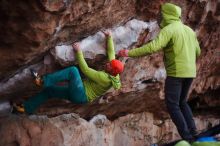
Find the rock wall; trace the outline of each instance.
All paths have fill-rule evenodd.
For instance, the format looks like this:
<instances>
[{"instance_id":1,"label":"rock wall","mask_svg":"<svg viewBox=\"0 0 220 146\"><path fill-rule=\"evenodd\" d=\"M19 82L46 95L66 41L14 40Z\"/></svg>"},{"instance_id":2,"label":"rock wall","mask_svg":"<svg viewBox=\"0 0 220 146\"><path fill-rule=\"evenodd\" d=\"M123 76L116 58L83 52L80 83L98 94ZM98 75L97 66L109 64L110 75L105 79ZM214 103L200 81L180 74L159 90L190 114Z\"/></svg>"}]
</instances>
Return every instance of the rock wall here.
<instances>
[{"instance_id":1,"label":"rock wall","mask_svg":"<svg viewBox=\"0 0 220 146\"><path fill-rule=\"evenodd\" d=\"M65 114L57 117L51 118L44 116L37 116L24 117L10 116L0 121L1 124L0 129L0 136L5 138L0 138L0 144L6 146L13 146L17 145L28 146L148 146L153 143L164 143L179 138L176 130L171 120L155 120L152 114L148 113L141 113L139 114L131 114L120 118L111 122L103 115L98 115L94 117L89 121L87 121L74 114ZM206 119L205 117L196 117L195 119L199 130L203 130L219 123L220 121L219 119L211 118Z\"/></svg>"},{"instance_id":2,"label":"rock wall","mask_svg":"<svg viewBox=\"0 0 220 146\"><path fill-rule=\"evenodd\" d=\"M24 79L28 82L21 84L26 86L31 83L26 69L32 67L32 65L41 64L40 67L44 66L49 64L46 58L51 58L47 54L52 54L52 59L55 59L55 66L61 66L65 67L73 64L74 57L70 50L66 47L75 41L80 40L83 45L83 49L87 58L92 59L97 58L100 54L104 54L103 36L97 31L107 28L112 28L113 32L115 29L115 41L117 49L126 48L128 49L137 46L139 46L153 38L158 31L157 23L152 23L156 18L161 3L166 1L154 1L140 0L128 1L124 0L116 1L112 0L108 1L105 0L98 2L91 0L80 2L82 1L35 1L19 2L17 6L11 5L9 1L2 0L1 5L1 14L2 22L0 27L4 30L1 34L1 59L0 63L1 70L0 75L1 83L0 95L2 99L3 97L26 96L25 95L15 93L25 89L16 90L12 85ZM191 26L197 32L202 50L202 55L198 62L198 79L195 83L195 93L204 93L209 89L214 90L218 89L219 85L218 75L219 61L219 12L219 1L172 1L182 7L183 14L182 18L183 22ZM146 80L155 76L152 70L156 70L160 69L156 74L164 74L163 64L160 61L161 55L153 55L140 59L132 59L126 60L126 69L130 72L129 68L133 66L133 62L140 62L137 68L131 71L139 77L131 81L130 76L126 73L122 76L129 76L122 78L127 86L128 90L133 90L132 87L137 85L137 80L141 79L141 81ZM133 29L133 24L126 24L133 17L143 21L134 26L135 31L127 29ZM59 68L53 68L47 72L53 71ZM61 56L68 60L59 59ZM96 32L96 35L88 36ZM210 62L210 56L213 56ZM130 81L133 85L128 84ZM4 85L9 83L10 86ZM90 36L86 39L82 38ZM64 49L68 49L67 53ZM149 72L148 76L146 72ZM68 56L63 56L65 54Z\"/></svg>"},{"instance_id":3,"label":"rock wall","mask_svg":"<svg viewBox=\"0 0 220 146\"><path fill-rule=\"evenodd\" d=\"M30 0L22 1L11 0L13 1L2 0L0 9L1 11L1 30L5 30L1 34L1 62L0 60L1 72L0 79L2 80L15 72L20 68L37 62L42 59L42 58L49 49L55 47L55 45L69 42L70 43L92 34L101 29L110 27L127 21L131 17L135 16L135 1L119 0L102 0L98 2L94 0L82 1L77 0L75 1L70 0L64 1L63 0L49 1L38 0L34 1ZM18 5L13 5L14 2Z\"/></svg>"}]
</instances>

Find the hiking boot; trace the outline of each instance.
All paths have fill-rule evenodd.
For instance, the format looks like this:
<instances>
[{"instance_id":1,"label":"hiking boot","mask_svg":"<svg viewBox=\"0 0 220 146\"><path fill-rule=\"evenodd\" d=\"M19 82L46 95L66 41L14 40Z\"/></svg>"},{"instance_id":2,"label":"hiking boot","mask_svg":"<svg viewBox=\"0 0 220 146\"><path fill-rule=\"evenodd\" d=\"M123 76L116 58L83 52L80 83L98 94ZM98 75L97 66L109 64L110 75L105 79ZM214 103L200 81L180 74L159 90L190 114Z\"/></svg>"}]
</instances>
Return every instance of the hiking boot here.
<instances>
[{"instance_id":1,"label":"hiking boot","mask_svg":"<svg viewBox=\"0 0 220 146\"><path fill-rule=\"evenodd\" d=\"M197 130L193 130L192 132L191 130L191 133L194 139L198 139L199 137L199 132Z\"/></svg>"},{"instance_id":2,"label":"hiking boot","mask_svg":"<svg viewBox=\"0 0 220 146\"><path fill-rule=\"evenodd\" d=\"M30 69L31 74L34 79L36 85L41 86L42 86L43 82L42 78L41 77L38 72L37 73L34 69Z\"/></svg>"},{"instance_id":3,"label":"hiking boot","mask_svg":"<svg viewBox=\"0 0 220 146\"><path fill-rule=\"evenodd\" d=\"M193 137L192 138L186 139L185 140L190 144L191 144L197 140Z\"/></svg>"},{"instance_id":4,"label":"hiking boot","mask_svg":"<svg viewBox=\"0 0 220 146\"><path fill-rule=\"evenodd\" d=\"M19 114L25 114L25 112L24 105L22 104L18 104L14 103L12 104L13 108L12 113Z\"/></svg>"}]
</instances>

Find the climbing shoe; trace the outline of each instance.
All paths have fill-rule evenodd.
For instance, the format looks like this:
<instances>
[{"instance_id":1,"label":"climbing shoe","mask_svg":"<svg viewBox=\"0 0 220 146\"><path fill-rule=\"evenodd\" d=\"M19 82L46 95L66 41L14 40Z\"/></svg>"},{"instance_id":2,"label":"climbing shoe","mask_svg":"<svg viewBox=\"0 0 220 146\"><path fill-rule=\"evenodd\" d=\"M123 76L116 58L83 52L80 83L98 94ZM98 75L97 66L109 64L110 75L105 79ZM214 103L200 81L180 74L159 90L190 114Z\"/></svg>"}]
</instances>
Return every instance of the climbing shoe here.
<instances>
[{"instance_id":1,"label":"climbing shoe","mask_svg":"<svg viewBox=\"0 0 220 146\"><path fill-rule=\"evenodd\" d=\"M13 109L12 113L19 114L24 114L25 112L24 105L23 104L19 104L13 103L12 107L13 105Z\"/></svg>"},{"instance_id":2,"label":"climbing shoe","mask_svg":"<svg viewBox=\"0 0 220 146\"><path fill-rule=\"evenodd\" d=\"M35 84L39 86L42 86L43 82L42 78L41 77L38 72L37 73L34 69L30 69L31 74L34 79Z\"/></svg>"}]
</instances>

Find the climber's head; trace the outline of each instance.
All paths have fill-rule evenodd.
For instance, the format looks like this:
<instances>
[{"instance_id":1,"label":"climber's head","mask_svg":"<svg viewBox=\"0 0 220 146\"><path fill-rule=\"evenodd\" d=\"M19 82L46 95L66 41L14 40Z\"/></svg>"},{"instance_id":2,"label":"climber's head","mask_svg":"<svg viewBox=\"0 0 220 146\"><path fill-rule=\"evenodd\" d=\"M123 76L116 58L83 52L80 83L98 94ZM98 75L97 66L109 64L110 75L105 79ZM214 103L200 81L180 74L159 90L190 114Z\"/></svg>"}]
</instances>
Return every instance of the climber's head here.
<instances>
[{"instance_id":1,"label":"climber's head","mask_svg":"<svg viewBox=\"0 0 220 146\"><path fill-rule=\"evenodd\" d=\"M116 59L112 60L110 62L106 63L106 69L105 67L106 73L107 71L110 75L115 76L118 74L121 74L119 73L123 72L124 68L124 64L120 61Z\"/></svg>"}]
</instances>

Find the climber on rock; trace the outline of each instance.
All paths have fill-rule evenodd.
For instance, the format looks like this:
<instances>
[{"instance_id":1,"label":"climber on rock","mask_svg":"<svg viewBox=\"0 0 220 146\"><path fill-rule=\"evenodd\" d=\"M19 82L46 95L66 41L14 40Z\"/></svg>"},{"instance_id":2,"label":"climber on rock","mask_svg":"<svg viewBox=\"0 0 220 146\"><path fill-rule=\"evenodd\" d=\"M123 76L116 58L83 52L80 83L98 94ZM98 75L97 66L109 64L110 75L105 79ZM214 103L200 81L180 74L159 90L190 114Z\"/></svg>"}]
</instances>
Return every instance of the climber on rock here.
<instances>
[{"instance_id":1,"label":"climber on rock","mask_svg":"<svg viewBox=\"0 0 220 146\"><path fill-rule=\"evenodd\" d=\"M75 66L69 67L60 71L54 72L54 73L41 76L35 71L33 69L31 72L34 78L36 84L43 87L42 91L36 95L30 98L26 101L20 106L14 104L14 109L19 112L24 112L28 114L32 114L40 105L46 101L51 98L59 98L68 100L76 104L83 104L91 102L98 97L102 95L109 89L112 87L115 89L119 89L121 86L120 78L119 74L124 70L124 64L120 61L115 59L115 52L114 48L113 39L110 31L103 31L107 40L107 49L108 61L105 66L105 71L97 71L89 67L88 66L84 58L83 53L80 48L79 42L72 45L75 52L77 61L78 61L81 72L85 75L86 79L82 80L78 70ZM68 85L62 86L56 84L63 81L68 81Z\"/></svg>"},{"instance_id":2,"label":"climber on rock","mask_svg":"<svg viewBox=\"0 0 220 146\"><path fill-rule=\"evenodd\" d=\"M179 133L182 138L188 141L193 141L195 136L197 132L192 112L187 102L187 95L193 80L196 76L196 60L200 53L200 49L198 41L195 32L189 27L185 25L181 22L181 8L173 4L169 3L162 4L160 16L162 20L160 24L161 29L158 35L155 39L139 48L136 48L129 51L125 49L119 51L118 56L125 57L136 57L145 56L163 49L164 55L164 62L166 70L167 76L165 83L165 102L167 106L168 111L172 120L176 126Z\"/></svg>"}]
</instances>

